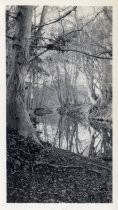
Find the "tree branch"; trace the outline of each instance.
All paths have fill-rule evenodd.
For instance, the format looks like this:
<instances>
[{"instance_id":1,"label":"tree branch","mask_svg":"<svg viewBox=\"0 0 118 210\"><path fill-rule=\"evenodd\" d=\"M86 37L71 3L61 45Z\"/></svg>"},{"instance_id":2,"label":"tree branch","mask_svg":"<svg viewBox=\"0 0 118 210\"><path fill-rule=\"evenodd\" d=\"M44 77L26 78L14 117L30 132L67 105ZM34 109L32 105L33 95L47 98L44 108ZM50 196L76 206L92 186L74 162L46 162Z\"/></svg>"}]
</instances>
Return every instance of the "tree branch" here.
<instances>
[{"instance_id":1,"label":"tree branch","mask_svg":"<svg viewBox=\"0 0 118 210\"><path fill-rule=\"evenodd\" d=\"M8 35L6 35L6 38L11 39L13 42L14 39L15 38Z\"/></svg>"},{"instance_id":2,"label":"tree branch","mask_svg":"<svg viewBox=\"0 0 118 210\"><path fill-rule=\"evenodd\" d=\"M72 11L76 10L77 6L74 6L73 9L72 9L64 14L64 15L61 16L55 20L52 21L48 23L46 23L40 26L36 26L37 28L41 28L49 25L57 22L69 15Z\"/></svg>"},{"instance_id":3,"label":"tree branch","mask_svg":"<svg viewBox=\"0 0 118 210\"><path fill-rule=\"evenodd\" d=\"M14 19L16 19L16 16L12 16L11 14L7 14L8 16Z\"/></svg>"},{"instance_id":4,"label":"tree branch","mask_svg":"<svg viewBox=\"0 0 118 210\"><path fill-rule=\"evenodd\" d=\"M47 49L45 50L39 54L35 55L37 56L32 56L29 61L30 62L34 61L36 59L43 54L48 51Z\"/></svg>"},{"instance_id":5,"label":"tree branch","mask_svg":"<svg viewBox=\"0 0 118 210\"><path fill-rule=\"evenodd\" d=\"M86 23L79 29L73 30L75 31L71 31L68 33L64 35L67 36L73 33L80 31L82 31L84 27L88 25L89 23L93 22L100 13L104 11L102 10L100 10L93 18Z\"/></svg>"},{"instance_id":6,"label":"tree branch","mask_svg":"<svg viewBox=\"0 0 118 210\"><path fill-rule=\"evenodd\" d=\"M60 49L60 51L65 52L70 52L68 51L73 52L77 52L85 55L91 57L98 59L103 59L110 60L113 58L111 57L104 57L91 54L90 54L86 52L72 49Z\"/></svg>"},{"instance_id":7,"label":"tree branch","mask_svg":"<svg viewBox=\"0 0 118 210\"><path fill-rule=\"evenodd\" d=\"M51 164L47 162L35 161L36 165L37 166L41 165L45 165L50 167L59 168L59 167L64 168L76 168L83 169L95 172L98 173L96 172L101 173L101 171L93 170L95 169L86 168L82 166L77 165L73 166L75 165L61 165ZM91 163L86 165L93 165L101 168L102 169L109 170L107 171L111 171L113 170L109 167L97 164L98 163Z\"/></svg>"},{"instance_id":8,"label":"tree branch","mask_svg":"<svg viewBox=\"0 0 118 210\"><path fill-rule=\"evenodd\" d=\"M54 47L54 45L52 49L49 49L47 46L49 45L45 46L40 46L38 47L47 48L47 49L42 52L39 54L38 54L29 60L29 62L31 62L46 52L50 50L52 51L67 52L73 52L82 54L87 56L92 57L97 59L110 60L113 58L111 57L104 57L92 54L90 54L87 52L82 51L78 50L70 49L63 49L59 47Z\"/></svg>"}]
</instances>

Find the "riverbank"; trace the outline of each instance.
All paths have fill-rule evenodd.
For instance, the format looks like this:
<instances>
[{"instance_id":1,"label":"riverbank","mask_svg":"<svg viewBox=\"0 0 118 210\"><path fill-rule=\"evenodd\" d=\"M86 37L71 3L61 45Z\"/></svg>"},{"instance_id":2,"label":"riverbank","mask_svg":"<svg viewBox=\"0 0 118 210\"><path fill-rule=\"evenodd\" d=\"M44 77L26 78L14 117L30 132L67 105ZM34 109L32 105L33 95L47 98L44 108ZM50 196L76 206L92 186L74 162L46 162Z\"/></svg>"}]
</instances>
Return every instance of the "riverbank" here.
<instances>
[{"instance_id":1,"label":"riverbank","mask_svg":"<svg viewBox=\"0 0 118 210\"><path fill-rule=\"evenodd\" d=\"M18 135L16 131L7 129L7 202L12 203L31 203L85 203L107 203L112 202L112 170L111 165L104 161L96 159L90 159L70 152L65 150L56 148L47 142L41 142L43 147L42 147L29 138L25 139L24 137Z\"/></svg>"}]
</instances>

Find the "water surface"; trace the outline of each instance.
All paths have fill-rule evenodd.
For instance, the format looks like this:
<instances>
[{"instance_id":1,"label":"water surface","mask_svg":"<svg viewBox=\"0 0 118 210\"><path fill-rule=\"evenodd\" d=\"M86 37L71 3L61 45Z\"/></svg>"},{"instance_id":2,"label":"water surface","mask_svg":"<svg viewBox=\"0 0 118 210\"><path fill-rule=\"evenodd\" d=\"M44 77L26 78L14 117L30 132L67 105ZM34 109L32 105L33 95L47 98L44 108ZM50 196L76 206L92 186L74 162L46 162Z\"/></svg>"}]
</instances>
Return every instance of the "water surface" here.
<instances>
[{"instance_id":1,"label":"water surface","mask_svg":"<svg viewBox=\"0 0 118 210\"><path fill-rule=\"evenodd\" d=\"M107 158L112 156L112 129L110 123L106 123L104 122L100 123L94 121L90 123L89 121L83 121L81 122L77 120L66 115L63 116L58 114L57 112L52 113L54 114L46 115L37 118L39 122L36 129L38 132L43 141L48 142L49 142L54 146L76 153L80 154L94 158L95 157L103 157Z\"/></svg>"}]
</instances>

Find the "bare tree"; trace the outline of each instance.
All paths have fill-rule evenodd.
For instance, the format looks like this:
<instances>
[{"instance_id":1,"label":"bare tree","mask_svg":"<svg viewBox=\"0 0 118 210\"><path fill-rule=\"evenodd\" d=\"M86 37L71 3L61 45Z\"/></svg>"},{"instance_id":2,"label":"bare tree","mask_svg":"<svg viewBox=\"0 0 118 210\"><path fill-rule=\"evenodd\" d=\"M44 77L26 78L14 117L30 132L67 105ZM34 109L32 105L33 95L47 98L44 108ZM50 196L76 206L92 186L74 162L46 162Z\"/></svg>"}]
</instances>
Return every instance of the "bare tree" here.
<instances>
[{"instance_id":1,"label":"bare tree","mask_svg":"<svg viewBox=\"0 0 118 210\"><path fill-rule=\"evenodd\" d=\"M32 18L33 8L32 6L18 6L18 12L16 18L16 26L15 35L13 43L13 56L14 54L13 61L13 68L11 76L9 78L7 89L7 126L14 129L18 130L18 132L26 137L31 135L39 144L39 141L36 136L35 133L34 129L31 122L25 106L25 92L24 88L26 71L25 66L29 57L29 48L31 36L31 22Z\"/></svg>"}]
</instances>

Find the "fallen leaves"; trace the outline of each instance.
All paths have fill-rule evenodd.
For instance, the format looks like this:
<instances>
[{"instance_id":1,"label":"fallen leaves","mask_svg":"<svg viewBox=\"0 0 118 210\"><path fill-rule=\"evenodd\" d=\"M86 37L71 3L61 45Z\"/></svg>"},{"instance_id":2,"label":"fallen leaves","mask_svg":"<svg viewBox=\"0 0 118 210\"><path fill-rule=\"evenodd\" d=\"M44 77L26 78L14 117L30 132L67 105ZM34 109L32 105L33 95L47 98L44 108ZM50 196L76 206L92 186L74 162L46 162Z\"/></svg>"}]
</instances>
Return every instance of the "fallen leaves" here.
<instances>
[{"instance_id":1,"label":"fallen leaves","mask_svg":"<svg viewBox=\"0 0 118 210\"><path fill-rule=\"evenodd\" d=\"M107 166L102 163L98 164L98 162L92 161L86 158L61 149L54 148L49 144L43 143L44 149L41 148L36 144L30 141L30 139L25 139L14 131L8 131L7 140L7 202L18 203L26 202L29 203L68 203L106 203L112 202L112 170L107 170Z\"/></svg>"}]
</instances>

